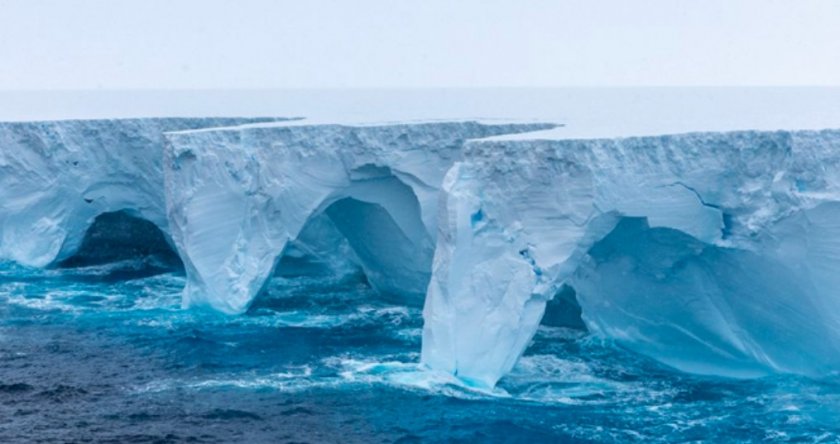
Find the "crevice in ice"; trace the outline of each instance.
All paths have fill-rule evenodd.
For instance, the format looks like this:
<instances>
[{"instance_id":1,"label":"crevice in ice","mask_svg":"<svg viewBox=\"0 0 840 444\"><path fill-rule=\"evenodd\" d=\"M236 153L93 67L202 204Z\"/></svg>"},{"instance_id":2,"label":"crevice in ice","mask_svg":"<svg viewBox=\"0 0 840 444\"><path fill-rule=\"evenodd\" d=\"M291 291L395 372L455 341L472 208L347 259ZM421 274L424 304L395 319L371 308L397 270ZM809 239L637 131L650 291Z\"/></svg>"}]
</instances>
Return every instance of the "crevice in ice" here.
<instances>
[{"instance_id":1,"label":"crevice in ice","mask_svg":"<svg viewBox=\"0 0 840 444\"><path fill-rule=\"evenodd\" d=\"M720 216L720 239L725 240L732 236L735 224L735 220L734 215L727 211L727 209L718 204L709 202L697 189L681 181L677 181L663 186L666 187L671 187L678 186L692 193L700 204L705 207L712 209Z\"/></svg>"},{"instance_id":2,"label":"crevice in ice","mask_svg":"<svg viewBox=\"0 0 840 444\"><path fill-rule=\"evenodd\" d=\"M69 257L55 264L58 268L72 268L96 266L106 264L121 263L135 272L125 277L136 277L170 271L183 271L183 264L164 233L154 223L134 215L127 210L103 213L97 216L87 230L77 251Z\"/></svg>"},{"instance_id":3,"label":"crevice in ice","mask_svg":"<svg viewBox=\"0 0 840 444\"><path fill-rule=\"evenodd\" d=\"M707 202L697 190L681 181L676 181L668 186L680 186L693 193L697 198L700 203L704 206L720 210L722 206Z\"/></svg>"},{"instance_id":4,"label":"crevice in ice","mask_svg":"<svg viewBox=\"0 0 840 444\"><path fill-rule=\"evenodd\" d=\"M722 214L722 220L723 226L721 230L721 238L725 240L731 237L734 225L734 219L733 215L729 213L724 211Z\"/></svg>"}]
</instances>

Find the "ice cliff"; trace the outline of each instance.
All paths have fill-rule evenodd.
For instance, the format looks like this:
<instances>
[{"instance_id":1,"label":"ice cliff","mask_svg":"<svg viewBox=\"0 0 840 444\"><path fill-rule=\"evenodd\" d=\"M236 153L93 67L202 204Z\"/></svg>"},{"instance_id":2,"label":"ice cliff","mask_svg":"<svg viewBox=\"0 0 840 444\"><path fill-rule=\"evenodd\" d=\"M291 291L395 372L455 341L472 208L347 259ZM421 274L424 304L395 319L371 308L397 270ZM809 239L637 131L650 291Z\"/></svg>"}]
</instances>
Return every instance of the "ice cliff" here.
<instances>
[{"instance_id":1,"label":"ice cliff","mask_svg":"<svg viewBox=\"0 0 840 444\"><path fill-rule=\"evenodd\" d=\"M589 331L685 371L740 377L782 372L819 375L840 369L840 188L840 131L708 133L604 140L482 141L467 143L463 161L456 163L444 179L436 254L424 312L423 363L480 385L491 386L512 367L538 328L546 303L564 284L573 287Z\"/></svg>"},{"instance_id":2,"label":"ice cliff","mask_svg":"<svg viewBox=\"0 0 840 444\"><path fill-rule=\"evenodd\" d=\"M547 301L558 296L575 316L555 316L585 327L594 335L689 372L748 378L778 372L819 375L840 371L840 142L840 131L751 131L598 139L537 139L550 124L486 124L464 121L360 125L211 118L207 119L149 119L0 123L0 257L33 266L86 262L73 255L88 249L88 259L109 260L108 248L86 240L103 229L112 245L126 245L132 233L147 233L132 246L148 252L162 249L146 242L154 238L173 248L187 272L184 306L208 306L231 315L244 312L271 276L302 258L314 259L334 271L361 269L378 293L407 304L425 304L422 363L479 386L492 386L515 365L542 321ZM129 215L144 222L128 233Z\"/></svg>"},{"instance_id":3,"label":"ice cliff","mask_svg":"<svg viewBox=\"0 0 840 444\"><path fill-rule=\"evenodd\" d=\"M287 246L304 234L313 241L330 237L338 231L353 249L370 284L381 293L420 306L430 277L438 220L438 195L444 174L460 156L465 140L555 127L547 124L487 125L471 122L443 122L360 126L344 125L251 125L231 128L168 133L164 164L170 229L188 275L184 298L185 306L207 305L227 313L243 313L276 268ZM327 231L310 227L314 223Z\"/></svg>"}]
</instances>

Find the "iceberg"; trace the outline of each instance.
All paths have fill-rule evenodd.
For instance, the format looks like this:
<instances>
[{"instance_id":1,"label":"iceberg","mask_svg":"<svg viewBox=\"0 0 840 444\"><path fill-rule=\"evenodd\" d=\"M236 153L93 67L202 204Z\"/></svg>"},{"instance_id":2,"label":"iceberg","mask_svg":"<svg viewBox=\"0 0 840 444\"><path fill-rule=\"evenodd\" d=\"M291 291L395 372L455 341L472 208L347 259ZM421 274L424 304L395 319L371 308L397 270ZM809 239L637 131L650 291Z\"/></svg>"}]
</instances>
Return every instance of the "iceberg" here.
<instances>
[{"instance_id":1,"label":"iceberg","mask_svg":"<svg viewBox=\"0 0 840 444\"><path fill-rule=\"evenodd\" d=\"M422 361L430 367L449 372L477 385L492 386L515 365L539 326L547 302L567 286L573 289L586 327L594 334L687 372L748 378L777 372L819 376L840 369L840 222L840 131L800 131L707 133L611 139L567 140L488 140L467 143L462 161L455 163L444 179L433 273L425 304Z\"/></svg>"},{"instance_id":2,"label":"iceberg","mask_svg":"<svg viewBox=\"0 0 840 444\"><path fill-rule=\"evenodd\" d=\"M463 145L469 139L554 128L552 124L482 124L474 122L431 122L427 123L368 125L306 124L261 124L167 133L164 164L168 219L174 243L185 266L187 279L183 302L186 307L208 306L231 315L244 312L274 272L290 244L301 240L301 233L310 232L309 239L326 239L310 227L326 214L332 224L318 223L325 228L334 227L347 241L372 287L380 293L410 304L422 305L430 277L438 222L438 197L444 174L460 158Z\"/></svg>"},{"instance_id":3,"label":"iceberg","mask_svg":"<svg viewBox=\"0 0 840 444\"><path fill-rule=\"evenodd\" d=\"M159 255L184 267L183 307L208 307L229 314L243 314L274 273L295 273L300 264L316 264L334 274L362 273L378 294L403 304L425 306L421 363L479 387L491 387L515 366L542 322L575 327L686 372L751 378L780 372L817 376L840 370L840 150L840 130L702 132L617 138L564 138L556 124L455 121L357 124L260 118L161 118L141 119L0 123L0 258L31 266L76 266L118 260L120 250ZM555 313L544 316L549 300Z\"/></svg>"},{"instance_id":4,"label":"iceberg","mask_svg":"<svg viewBox=\"0 0 840 444\"><path fill-rule=\"evenodd\" d=\"M107 213L123 211L152 223L167 232L162 164L163 132L175 130L279 120L266 118L149 118L145 119L82 120L0 123L0 259L12 260L25 265L43 267L69 258L81 247L85 234L97 216Z\"/></svg>"}]
</instances>

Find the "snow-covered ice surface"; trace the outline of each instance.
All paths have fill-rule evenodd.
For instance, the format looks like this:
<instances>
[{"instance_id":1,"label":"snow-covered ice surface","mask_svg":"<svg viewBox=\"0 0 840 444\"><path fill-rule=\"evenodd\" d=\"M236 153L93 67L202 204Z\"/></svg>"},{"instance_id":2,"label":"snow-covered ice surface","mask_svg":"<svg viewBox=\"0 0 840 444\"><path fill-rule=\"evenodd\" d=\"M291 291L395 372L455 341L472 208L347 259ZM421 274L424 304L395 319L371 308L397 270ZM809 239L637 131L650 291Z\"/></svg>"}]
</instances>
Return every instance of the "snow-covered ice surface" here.
<instances>
[{"instance_id":1,"label":"snow-covered ice surface","mask_svg":"<svg viewBox=\"0 0 840 444\"><path fill-rule=\"evenodd\" d=\"M359 123L428 120L484 120L493 119L563 123L565 127L549 132L552 137L581 138L603 138L668 134L701 131L825 129L840 126L840 88L658 88L452 89L220 91L164 91L0 92L0 120L36 120L131 117L271 116L302 117L325 123Z\"/></svg>"}]
</instances>

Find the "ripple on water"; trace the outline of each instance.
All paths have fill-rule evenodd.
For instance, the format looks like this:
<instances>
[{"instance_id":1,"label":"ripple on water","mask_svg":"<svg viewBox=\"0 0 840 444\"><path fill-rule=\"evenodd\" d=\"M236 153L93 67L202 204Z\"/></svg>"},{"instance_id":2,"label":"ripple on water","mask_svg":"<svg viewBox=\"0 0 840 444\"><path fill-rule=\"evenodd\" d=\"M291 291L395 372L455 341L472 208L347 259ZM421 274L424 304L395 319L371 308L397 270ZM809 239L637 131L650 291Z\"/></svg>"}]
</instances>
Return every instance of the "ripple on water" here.
<instances>
[{"instance_id":1,"label":"ripple on water","mask_svg":"<svg viewBox=\"0 0 840 444\"><path fill-rule=\"evenodd\" d=\"M431 371L419 363L422 310L377 300L371 290L356 282L310 278L275 280L247 314L235 316L179 309L183 276L164 274L121 281L99 279L114 274L108 267L77 270L33 270L0 263L0 398L16 406L8 418L26 418L0 426L0 436L25 437L51 427L70 439L92 436L114 441L143 438L192 437L199 441L290 441L304 439L308 430L318 430L324 440L341 436L350 441L492 441L503 436L541 441L647 442L709 440L714 442L757 441L840 442L840 379L815 380L782 377L747 382L684 375L575 330L542 326L517 366L492 390L475 389L447 373ZM345 424L333 430L323 431L332 424Z\"/></svg>"}]
</instances>

